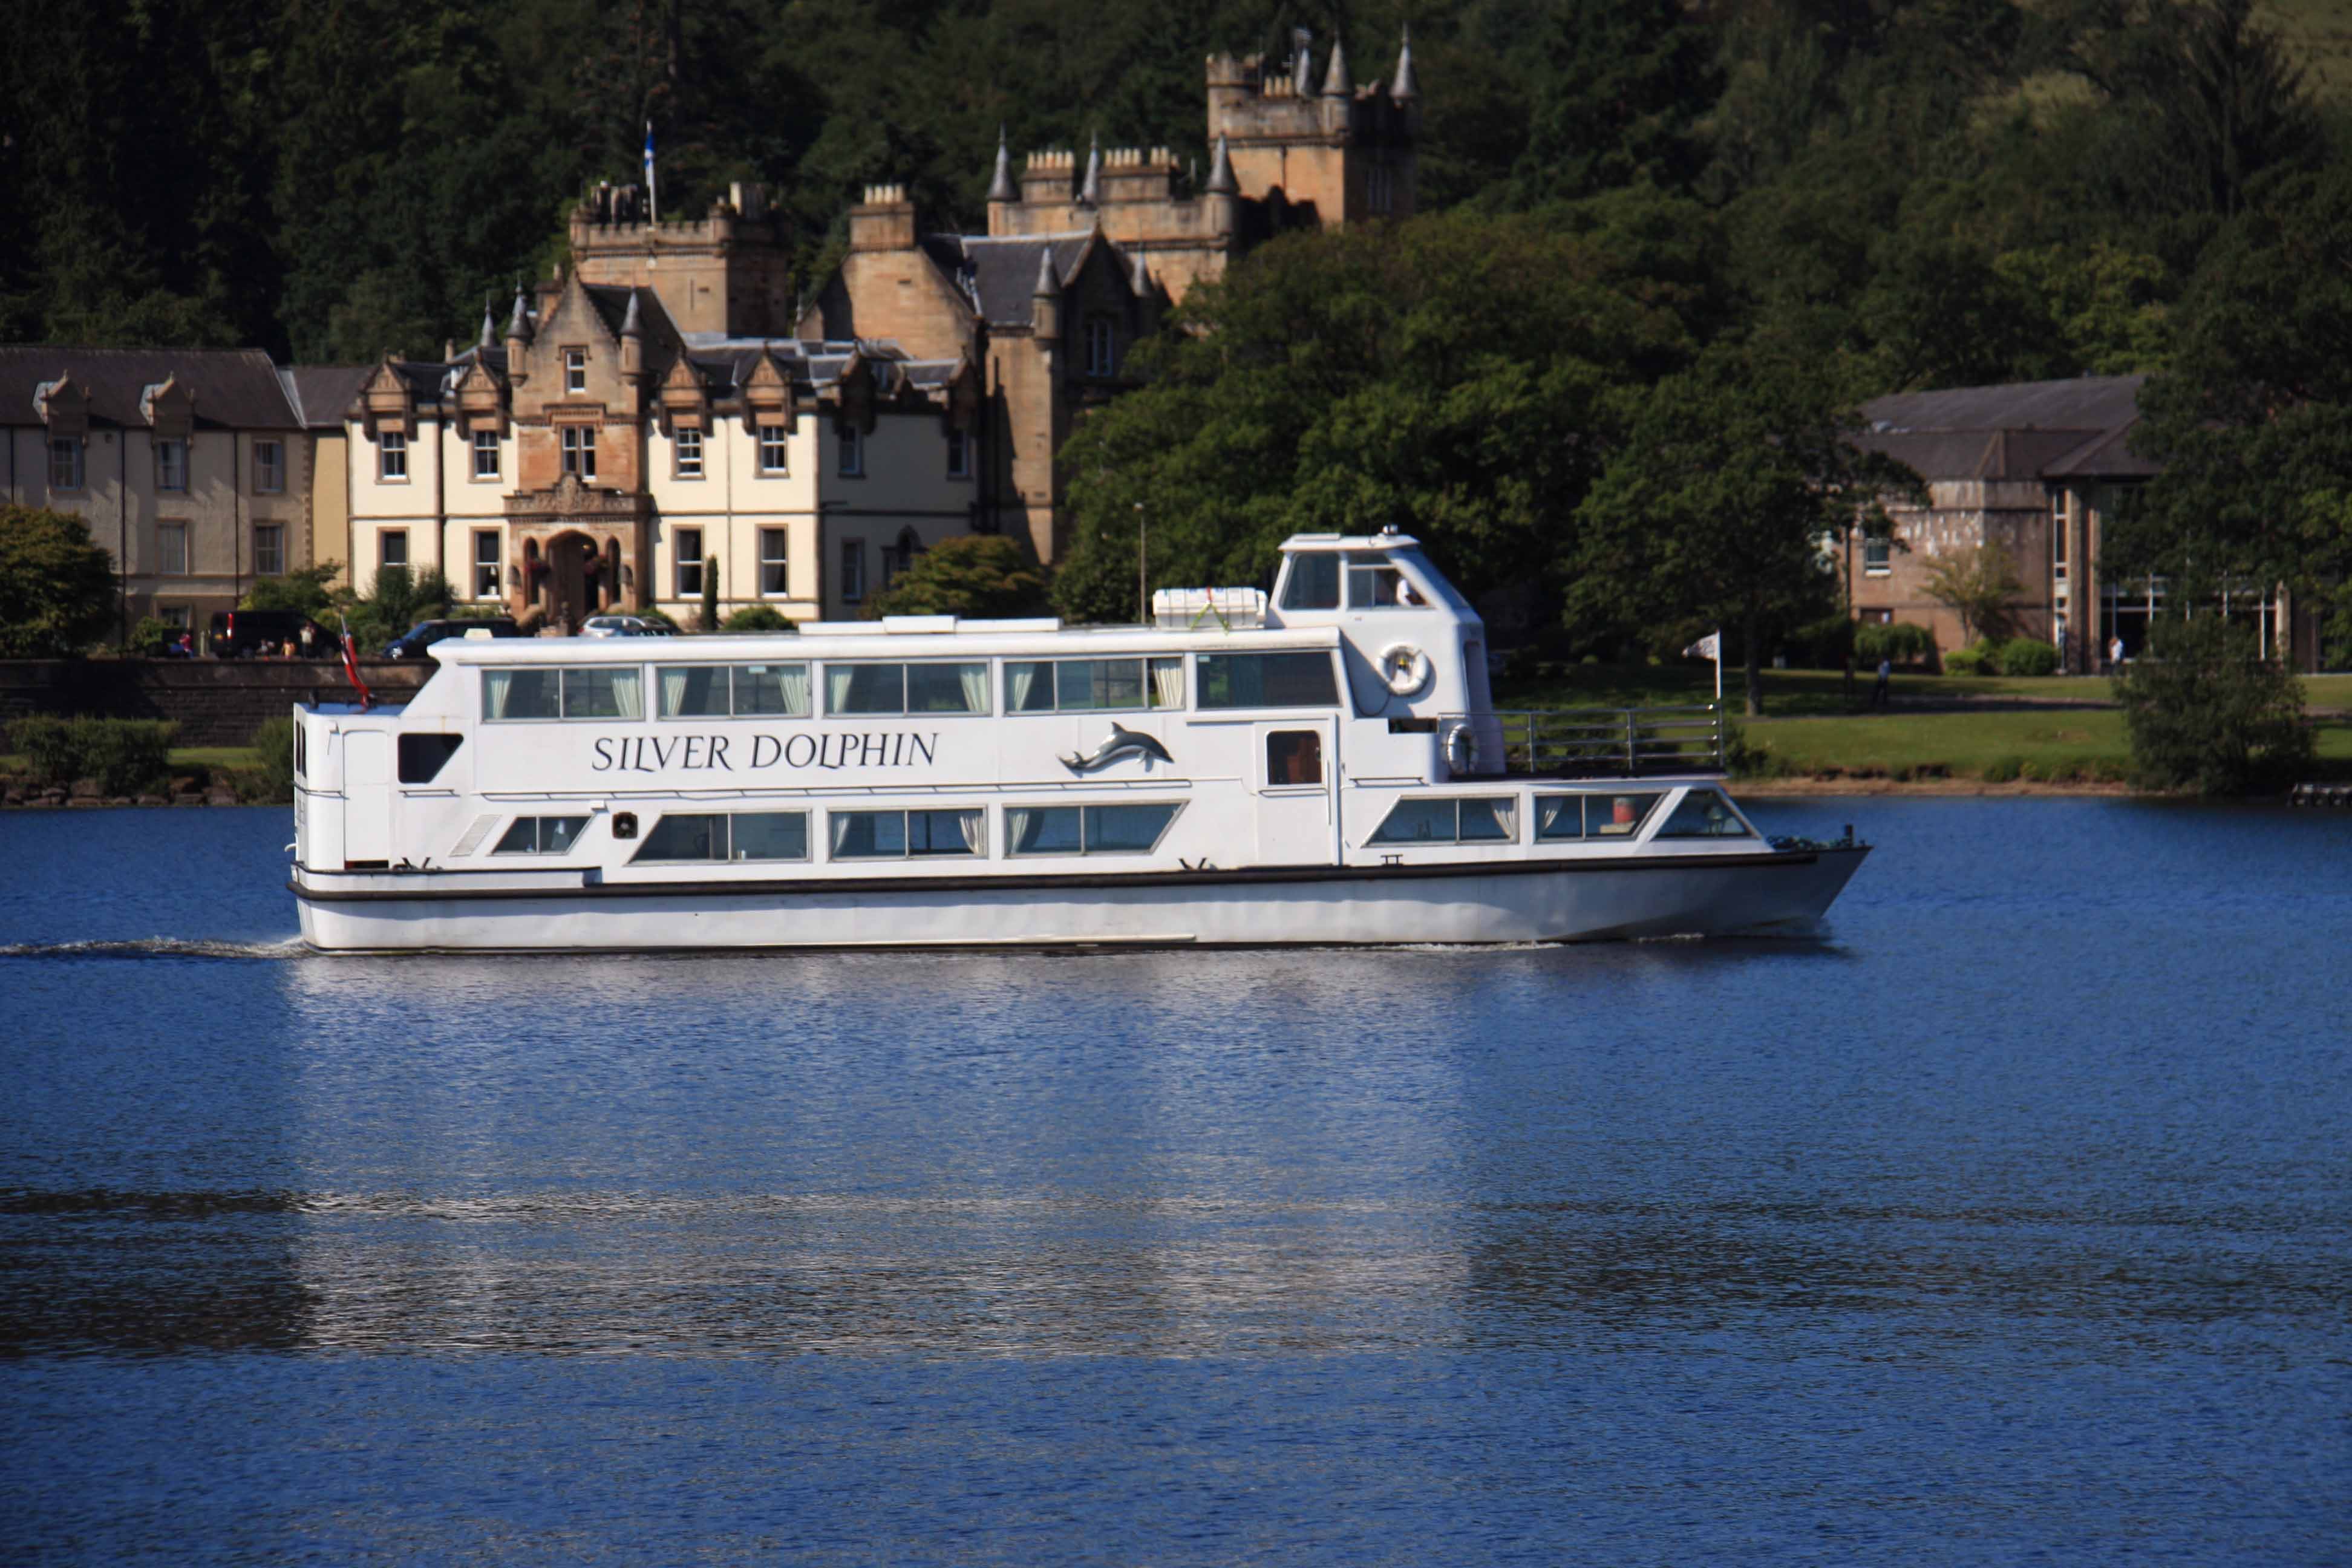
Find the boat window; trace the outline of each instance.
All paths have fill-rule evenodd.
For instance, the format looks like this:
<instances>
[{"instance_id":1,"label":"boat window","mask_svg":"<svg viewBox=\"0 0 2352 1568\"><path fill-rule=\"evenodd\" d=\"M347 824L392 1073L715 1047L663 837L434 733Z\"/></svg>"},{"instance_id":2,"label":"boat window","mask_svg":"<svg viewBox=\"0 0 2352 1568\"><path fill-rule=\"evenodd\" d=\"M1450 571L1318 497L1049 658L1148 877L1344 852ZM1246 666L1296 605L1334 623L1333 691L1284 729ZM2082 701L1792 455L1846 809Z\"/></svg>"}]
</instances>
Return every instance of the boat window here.
<instances>
[{"instance_id":1,"label":"boat window","mask_svg":"<svg viewBox=\"0 0 2352 1568\"><path fill-rule=\"evenodd\" d=\"M1657 830L1657 838L1712 837L1753 837L1753 832L1719 790L1694 788L1690 790Z\"/></svg>"},{"instance_id":2,"label":"boat window","mask_svg":"<svg viewBox=\"0 0 2352 1568\"><path fill-rule=\"evenodd\" d=\"M437 733L404 733L398 737L398 779L403 784L429 784L436 778L449 758L457 752L465 740L462 735Z\"/></svg>"},{"instance_id":3,"label":"boat window","mask_svg":"<svg viewBox=\"0 0 2352 1568\"><path fill-rule=\"evenodd\" d=\"M1585 837L1585 802L1592 797L1581 795L1538 795L1535 800L1535 837L1539 841L1576 840Z\"/></svg>"},{"instance_id":4,"label":"boat window","mask_svg":"<svg viewBox=\"0 0 2352 1568\"><path fill-rule=\"evenodd\" d=\"M1663 796L1658 793L1623 793L1606 795L1593 795L1585 804L1586 835L1592 837L1628 837L1634 835Z\"/></svg>"},{"instance_id":5,"label":"boat window","mask_svg":"<svg viewBox=\"0 0 2352 1568\"><path fill-rule=\"evenodd\" d=\"M1282 591L1281 608L1296 610L1330 610L1339 608L1340 558L1328 552L1296 553L1289 558L1288 574Z\"/></svg>"},{"instance_id":6,"label":"boat window","mask_svg":"<svg viewBox=\"0 0 2352 1568\"><path fill-rule=\"evenodd\" d=\"M989 713L987 666L984 662L957 663L943 662L915 664L828 664L825 668L827 714L886 714Z\"/></svg>"},{"instance_id":7,"label":"boat window","mask_svg":"<svg viewBox=\"0 0 2352 1568\"><path fill-rule=\"evenodd\" d=\"M528 668L484 670L483 710L487 721L635 719L643 717L640 671L633 667L590 667L586 668Z\"/></svg>"},{"instance_id":8,"label":"boat window","mask_svg":"<svg viewBox=\"0 0 2352 1568\"><path fill-rule=\"evenodd\" d=\"M515 819L492 850L493 855L561 855L570 852L590 819L583 816L523 816Z\"/></svg>"},{"instance_id":9,"label":"boat window","mask_svg":"<svg viewBox=\"0 0 2352 1568\"><path fill-rule=\"evenodd\" d=\"M1324 783L1320 731L1276 731L1266 736L1267 763L1266 776L1268 785L1313 785Z\"/></svg>"},{"instance_id":10,"label":"boat window","mask_svg":"<svg viewBox=\"0 0 2352 1568\"><path fill-rule=\"evenodd\" d=\"M294 773L297 778L306 778L306 731L304 726L298 721L294 728L293 756Z\"/></svg>"},{"instance_id":11,"label":"boat window","mask_svg":"<svg viewBox=\"0 0 2352 1568\"><path fill-rule=\"evenodd\" d=\"M1435 798L1412 796L1399 801L1368 842L1373 844L1491 843L1516 841L1517 801L1507 797Z\"/></svg>"},{"instance_id":12,"label":"boat window","mask_svg":"<svg viewBox=\"0 0 2352 1568\"><path fill-rule=\"evenodd\" d=\"M1339 699L1330 658L1326 652L1306 652L1198 656L1198 705L1205 710L1280 707L1336 707Z\"/></svg>"},{"instance_id":13,"label":"boat window","mask_svg":"<svg viewBox=\"0 0 2352 1568\"><path fill-rule=\"evenodd\" d=\"M1347 565L1348 605L1350 609L1417 606L1420 601L1400 570L1383 555L1350 555Z\"/></svg>"},{"instance_id":14,"label":"boat window","mask_svg":"<svg viewBox=\"0 0 2352 1568\"><path fill-rule=\"evenodd\" d=\"M659 818L631 862L801 860L808 858L806 812L714 814L670 814Z\"/></svg>"},{"instance_id":15,"label":"boat window","mask_svg":"<svg viewBox=\"0 0 2352 1568\"><path fill-rule=\"evenodd\" d=\"M1007 853L1013 856L1150 853L1181 806L1172 803L1004 808Z\"/></svg>"},{"instance_id":16,"label":"boat window","mask_svg":"<svg viewBox=\"0 0 2352 1568\"><path fill-rule=\"evenodd\" d=\"M862 811L828 813L831 856L834 859L984 855L986 811L978 808L964 810Z\"/></svg>"},{"instance_id":17,"label":"boat window","mask_svg":"<svg viewBox=\"0 0 2352 1568\"><path fill-rule=\"evenodd\" d=\"M1004 667L1006 712L1080 711L1180 708L1183 705L1182 663L1180 658L1008 661Z\"/></svg>"},{"instance_id":18,"label":"boat window","mask_svg":"<svg viewBox=\"0 0 2352 1568\"><path fill-rule=\"evenodd\" d=\"M660 716L666 719L686 717L807 717L811 711L809 666L803 663L722 666L660 667L655 671Z\"/></svg>"}]
</instances>

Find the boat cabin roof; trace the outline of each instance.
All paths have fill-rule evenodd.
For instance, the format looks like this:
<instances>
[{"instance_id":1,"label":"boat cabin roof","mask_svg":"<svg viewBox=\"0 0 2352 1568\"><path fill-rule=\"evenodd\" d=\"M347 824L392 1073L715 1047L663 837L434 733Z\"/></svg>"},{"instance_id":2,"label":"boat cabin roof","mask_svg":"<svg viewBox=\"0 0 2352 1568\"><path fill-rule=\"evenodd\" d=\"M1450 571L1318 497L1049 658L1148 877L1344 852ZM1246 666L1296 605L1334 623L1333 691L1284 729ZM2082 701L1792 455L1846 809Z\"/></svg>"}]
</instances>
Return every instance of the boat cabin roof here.
<instances>
[{"instance_id":1,"label":"boat cabin roof","mask_svg":"<svg viewBox=\"0 0 2352 1568\"><path fill-rule=\"evenodd\" d=\"M1134 626L1065 627L1054 621L961 619L943 617L892 617L877 623L811 623L799 634L701 635L670 637L570 637L444 638L425 651L442 663L470 666L605 663L707 664L727 662L824 659L939 659L988 658L1039 658L1172 656L1191 652L1335 648L1341 638L1336 626L1176 630ZM919 628L892 625L902 618L922 621Z\"/></svg>"}]
</instances>

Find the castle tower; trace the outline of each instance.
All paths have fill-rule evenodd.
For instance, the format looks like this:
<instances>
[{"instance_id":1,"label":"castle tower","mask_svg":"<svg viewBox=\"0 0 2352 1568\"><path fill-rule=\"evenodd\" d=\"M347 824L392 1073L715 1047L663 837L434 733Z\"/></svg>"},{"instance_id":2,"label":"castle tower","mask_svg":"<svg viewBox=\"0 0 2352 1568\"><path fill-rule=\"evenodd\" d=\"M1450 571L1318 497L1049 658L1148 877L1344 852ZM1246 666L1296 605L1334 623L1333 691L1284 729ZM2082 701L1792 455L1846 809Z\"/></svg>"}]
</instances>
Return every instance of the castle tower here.
<instances>
[{"instance_id":1,"label":"castle tower","mask_svg":"<svg viewBox=\"0 0 2352 1568\"><path fill-rule=\"evenodd\" d=\"M650 288L681 332L721 332L733 337L782 336L793 331L791 278L782 218L768 210L763 185L739 182L703 220L649 222L636 187L599 184L571 215L570 241L577 274L584 284Z\"/></svg>"},{"instance_id":2,"label":"castle tower","mask_svg":"<svg viewBox=\"0 0 2352 1568\"><path fill-rule=\"evenodd\" d=\"M1340 45L1335 42L1318 89L1306 89L1316 79L1303 34L1299 54L1284 68L1273 68L1260 58L1212 57L1208 63L1210 140L1224 143L1242 199L1267 202L1278 192L1291 221L1307 220L1329 228L1372 219L1408 216L1414 211L1415 152L1421 106L1407 37L1392 79L1357 87Z\"/></svg>"}]
</instances>

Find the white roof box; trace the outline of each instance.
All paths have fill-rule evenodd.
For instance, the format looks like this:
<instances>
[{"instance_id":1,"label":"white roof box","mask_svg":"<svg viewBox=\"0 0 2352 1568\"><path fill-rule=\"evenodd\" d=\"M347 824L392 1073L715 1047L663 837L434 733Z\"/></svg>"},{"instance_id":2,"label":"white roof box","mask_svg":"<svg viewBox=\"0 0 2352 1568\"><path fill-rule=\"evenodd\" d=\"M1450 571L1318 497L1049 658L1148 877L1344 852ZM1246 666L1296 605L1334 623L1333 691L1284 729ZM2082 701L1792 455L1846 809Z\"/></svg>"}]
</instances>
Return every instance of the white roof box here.
<instances>
[{"instance_id":1,"label":"white roof box","mask_svg":"<svg viewBox=\"0 0 2352 1568\"><path fill-rule=\"evenodd\" d=\"M1258 629L1264 626L1267 600L1265 592L1255 587L1160 589L1150 596L1154 623L1161 630L1191 630L1219 628L1231 631Z\"/></svg>"}]
</instances>

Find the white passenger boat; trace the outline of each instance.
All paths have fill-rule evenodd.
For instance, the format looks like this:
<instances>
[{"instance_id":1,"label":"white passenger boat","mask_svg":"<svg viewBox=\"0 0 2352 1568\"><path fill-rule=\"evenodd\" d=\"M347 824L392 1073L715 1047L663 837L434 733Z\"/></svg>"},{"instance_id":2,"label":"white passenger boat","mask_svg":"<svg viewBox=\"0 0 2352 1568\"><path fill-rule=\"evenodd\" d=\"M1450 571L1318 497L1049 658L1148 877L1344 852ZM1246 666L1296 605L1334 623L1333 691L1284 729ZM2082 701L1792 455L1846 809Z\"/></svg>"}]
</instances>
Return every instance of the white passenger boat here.
<instances>
[{"instance_id":1,"label":"white passenger boat","mask_svg":"<svg viewBox=\"0 0 2352 1568\"><path fill-rule=\"evenodd\" d=\"M1491 710L1482 622L1408 537L1294 536L1274 590L1162 591L1149 626L1067 628L1055 622L913 617L806 626L801 634L675 639L446 639L429 649L439 668L404 705L297 709L295 892L306 941L330 952L1533 942L1805 927L1823 913L1868 851L1853 844L1774 844L1758 834L1720 787L1721 717L1715 708L1533 716Z\"/></svg>"}]
</instances>

